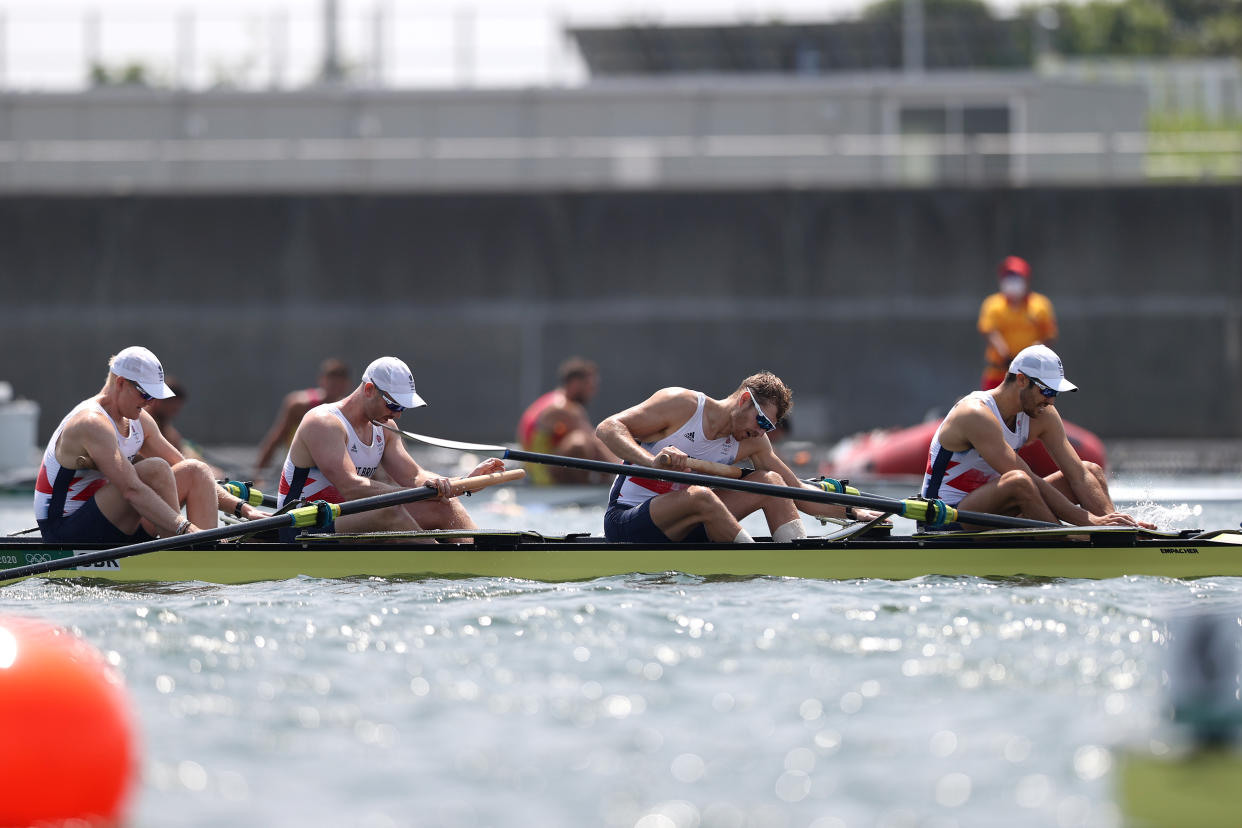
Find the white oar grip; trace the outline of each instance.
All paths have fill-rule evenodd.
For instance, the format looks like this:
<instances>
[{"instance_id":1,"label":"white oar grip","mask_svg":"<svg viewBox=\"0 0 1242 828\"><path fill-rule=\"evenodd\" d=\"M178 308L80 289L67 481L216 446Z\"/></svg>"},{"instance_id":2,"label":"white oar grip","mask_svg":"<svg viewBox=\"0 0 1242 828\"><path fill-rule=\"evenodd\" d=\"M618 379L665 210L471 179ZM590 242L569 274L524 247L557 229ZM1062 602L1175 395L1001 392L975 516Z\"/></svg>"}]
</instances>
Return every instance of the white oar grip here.
<instances>
[{"instance_id":1,"label":"white oar grip","mask_svg":"<svg viewBox=\"0 0 1242 828\"><path fill-rule=\"evenodd\" d=\"M692 472L731 478L740 479L742 475L742 469L734 466L692 458L686 458L686 469ZM663 468L668 467L670 461L667 454L656 455L656 466Z\"/></svg>"},{"instance_id":2,"label":"white oar grip","mask_svg":"<svg viewBox=\"0 0 1242 828\"><path fill-rule=\"evenodd\" d=\"M454 496L477 491L495 485L507 483L522 479L527 475L524 469L512 469L485 475L460 478L456 478L451 481L452 487L451 491Z\"/></svg>"}]
</instances>

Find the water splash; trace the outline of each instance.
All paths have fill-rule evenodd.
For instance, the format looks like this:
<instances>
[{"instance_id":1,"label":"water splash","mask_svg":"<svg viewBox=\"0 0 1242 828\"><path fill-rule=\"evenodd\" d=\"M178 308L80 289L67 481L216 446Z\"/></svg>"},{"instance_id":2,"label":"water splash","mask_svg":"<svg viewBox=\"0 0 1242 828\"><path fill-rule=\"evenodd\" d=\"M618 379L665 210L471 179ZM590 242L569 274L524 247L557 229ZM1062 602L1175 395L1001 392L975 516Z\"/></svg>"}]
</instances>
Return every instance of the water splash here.
<instances>
[{"instance_id":1,"label":"water splash","mask_svg":"<svg viewBox=\"0 0 1242 828\"><path fill-rule=\"evenodd\" d=\"M1138 520L1152 523L1162 530L1174 531L1192 528L1202 528L1203 505L1184 503L1178 504L1162 504L1150 499L1139 500L1126 511Z\"/></svg>"}]
</instances>

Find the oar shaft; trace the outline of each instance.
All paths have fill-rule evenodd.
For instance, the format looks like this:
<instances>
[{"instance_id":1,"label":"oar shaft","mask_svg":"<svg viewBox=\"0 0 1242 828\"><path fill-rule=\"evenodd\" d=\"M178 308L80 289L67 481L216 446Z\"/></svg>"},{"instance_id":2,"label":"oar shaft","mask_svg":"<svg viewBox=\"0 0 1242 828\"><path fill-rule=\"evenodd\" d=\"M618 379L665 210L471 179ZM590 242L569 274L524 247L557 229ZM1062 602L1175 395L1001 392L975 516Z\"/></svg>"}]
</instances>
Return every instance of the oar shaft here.
<instances>
[{"instance_id":1,"label":"oar shaft","mask_svg":"<svg viewBox=\"0 0 1242 828\"><path fill-rule=\"evenodd\" d=\"M804 501L862 507L903 515L906 510L906 501L865 494L850 494L789 487L741 479L737 480L678 471L537 453L514 449L504 449L504 456L512 459L621 475L642 477L692 485L699 485ZM964 511L957 511L959 521L974 524L1002 528L1047 528L1055 524L1030 519Z\"/></svg>"}]
</instances>

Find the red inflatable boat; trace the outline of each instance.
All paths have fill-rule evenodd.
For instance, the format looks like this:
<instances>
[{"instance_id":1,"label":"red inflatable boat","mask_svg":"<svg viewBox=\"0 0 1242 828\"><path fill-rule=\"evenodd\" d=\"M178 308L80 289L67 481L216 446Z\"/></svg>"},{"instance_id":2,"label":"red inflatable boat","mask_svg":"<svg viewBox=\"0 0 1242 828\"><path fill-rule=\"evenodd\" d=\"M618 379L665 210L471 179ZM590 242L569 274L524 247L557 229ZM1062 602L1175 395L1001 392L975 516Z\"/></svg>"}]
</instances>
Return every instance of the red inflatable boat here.
<instances>
[{"instance_id":1,"label":"red inflatable boat","mask_svg":"<svg viewBox=\"0 0 1242 828\"><path fill-rule=\"evenodd\" d=\"M831 449L822 473L837 478L861 478L890 476L921 477L925 472L931 440L941 421L937 419L910 427L863 432L844 439ZM1065 421L1067 437L1081 458L1107 468L1105 447L1094 433ZM1019 453L1032 470L1044 477L1058 469L1041 442L1034 442L1021 449Z\"/></svg>"}]
</instances>

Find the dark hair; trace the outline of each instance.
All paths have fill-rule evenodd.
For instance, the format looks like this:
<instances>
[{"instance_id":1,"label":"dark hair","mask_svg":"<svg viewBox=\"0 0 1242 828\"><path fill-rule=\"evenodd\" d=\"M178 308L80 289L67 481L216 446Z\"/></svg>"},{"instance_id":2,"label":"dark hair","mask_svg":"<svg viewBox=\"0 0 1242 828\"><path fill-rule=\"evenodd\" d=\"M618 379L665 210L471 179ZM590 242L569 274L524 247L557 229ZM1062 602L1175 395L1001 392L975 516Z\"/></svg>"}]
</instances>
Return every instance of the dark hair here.
<instances>
[{"instance_id":1,"label":"dark hair","mask_svg":"<svg viewBox=\"0 0 1242 828\"><path fill-rule=\"evenodd\" d=\"M558 382L563 385L574 379L585 379L598 373L598 367L593 361L578 357L573 357L563 362L558 369Z\"/></svg>"},{"instance_id":2,"label":"dark hair","mask_svg":"<svg viewBox=\"0 0 1242 828\"><path fill-rule=\"evenodd\" d=\"M775 420L779 421L788 415L792 408L792 392L784 382L772 372L762 371L748 377L743 381L738 390L749 389L759 401L772 403L776 405L777 409Z\"/></svg>"},{"instance_id":3,"label":"dark hair","mask_svg":"<svg viewBox=\"0 0 1242 828\"><path fill-rule=\"evenodd\" d=\"M321 363L320 368L320 376L339 376L348 378L349 374L349 369L344 361L336 358L328 358Z\"/></svg>"}]
</instances>

